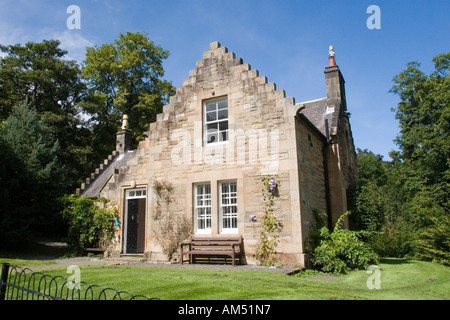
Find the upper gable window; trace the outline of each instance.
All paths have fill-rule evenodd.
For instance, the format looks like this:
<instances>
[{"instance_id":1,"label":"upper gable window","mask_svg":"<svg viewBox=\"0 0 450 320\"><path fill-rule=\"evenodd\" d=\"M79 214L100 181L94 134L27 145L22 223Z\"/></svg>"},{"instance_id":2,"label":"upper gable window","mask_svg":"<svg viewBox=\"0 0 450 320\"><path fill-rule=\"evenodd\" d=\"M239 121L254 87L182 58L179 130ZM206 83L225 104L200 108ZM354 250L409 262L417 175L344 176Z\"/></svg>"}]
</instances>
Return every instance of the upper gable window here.
<instances>
[{"instance_id":1,"label":"upper gable window","mask_svg":"<svg viewBox=\"0 0 450 320\"><path fill-rule=\"evenodd\" d=\"M209 144L228 141L228 104L227 97L224 97L205 101L203 105L204 107L204 138L205 144Z\"/></svg>"}]
</instances>

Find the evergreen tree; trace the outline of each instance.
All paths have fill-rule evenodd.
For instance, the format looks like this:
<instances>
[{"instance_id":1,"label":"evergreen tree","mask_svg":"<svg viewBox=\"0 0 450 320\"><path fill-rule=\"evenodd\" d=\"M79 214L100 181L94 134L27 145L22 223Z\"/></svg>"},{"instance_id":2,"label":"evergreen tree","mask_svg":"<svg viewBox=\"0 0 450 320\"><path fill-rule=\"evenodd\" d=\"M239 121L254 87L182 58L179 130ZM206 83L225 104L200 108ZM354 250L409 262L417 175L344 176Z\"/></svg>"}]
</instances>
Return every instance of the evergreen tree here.
<instances>
[{"instance_id":1,"label":"evergreen tree","mask_svg":"<svg viewBox=\"0 0 450 320\"><path fill-rule=\"evenodd\" d=\"M0 44L0 50L6 54L0 61L0 120L6 120L11 114L15 106L27 99L34 107L39 118L45 122L52 137L57 138L59 145L59 162L65 166L68 185L62 186L66 192L71 192L81 183L80 178L90 174L89 170L98 163L99 159L94 157L94 151L91 146L93 134L83 121L81 108L79 104L85 91L85 86L81 79L81 73L79 65L74 61L63 59L68 52L59 48L60 42L56 40L45 40L40 43L28 42L23 46L19 44L6 46Z\"/></svg>"},{"instance_id":2,"label":"evergreen tree","mask_svg":"<svg viewBox=\"0 0 450 320\"><path fill-rule=\"evenodd\" d=\"M10 149L15 158L20 159L20 167L15 164L13 166L16 176L13 180L18 181L22 180L22 175L27 177L27 184L21 188L21 196L26 197L21 203L27 203L26 211L32 214L33 230L43 232L52 232L57 230L51 230L57 226L51 224L57 220L59 210L60 210L57 199L63 195L62 191L67 183L65 180L65 171L58 158L59 150L59 142L52 136L51 131L47 124L39 118L36 110L32 104L25 101L16 106L6 121L3 132L3 138L4 142Z\"/></svg>"},{"instance_id":3,"label":"evergreen tree","mask_svg":"<svg viewBox=\"0 0 450 320\"><path fill-rule=\"evenodd\" d=\"M20 158L16 156L13 149L3 140L3 128L0 128L0 184L2 187L0 189L0 242L3 248L11 246L16 246L27 241L31 235L31 229L35 221L35 216L33 215L32 204L33 202L31 189L33 185L32 179L26 170L23 170L23 166Z\"/></svg>"}]
</instances>

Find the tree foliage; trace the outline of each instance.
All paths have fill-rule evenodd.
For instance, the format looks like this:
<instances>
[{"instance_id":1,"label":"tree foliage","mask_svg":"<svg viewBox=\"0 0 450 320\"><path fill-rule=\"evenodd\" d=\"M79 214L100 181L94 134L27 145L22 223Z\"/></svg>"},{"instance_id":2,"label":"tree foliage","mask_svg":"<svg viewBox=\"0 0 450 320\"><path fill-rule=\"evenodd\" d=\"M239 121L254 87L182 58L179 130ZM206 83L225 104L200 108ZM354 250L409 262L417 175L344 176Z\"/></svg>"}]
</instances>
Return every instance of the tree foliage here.
<instances>
[{"instance_id":1,"label":"tree foliage","mask_svg":"<svg viewBox=\"0 0 450 320\"><path fill-rule=\"evenodd\" d=\"M30 234L30 227L33 226L33 230L43 233L47 232L60 224L57 213L60 208L57 199L61 195L60 190L67 182L64 176L64 170L58 158L60 148L57 140L49 133L50 129L44 121L38 118L37 113L33 105L25 101L16 106L4 124L2 131L2 140L5 149L2 149L2 153L7 153L4 160L2 176L10 178L3 184L4 194L8 194L17 200L16 204L6 204L3 213L5 218L9 221L14 221L21 224L20 228L27 231L20 236L27 238ZM21 209L19 213L14 207L14 205Z\"/></svg>"},{"instance_id":2,"label":"tree foliage","mask_svg":"<svg viewBox=\"0 0 450 320\"><path fill-rule=\"evenodd\" d=\"M404 210L415 229L416 247L419 257L431 259L436 255L436 259L442 262L446 260L435 250L450 252L449 242L450 232L448 221L448 215L450 211L450 141L449 136L450 130L450 80L449 76L450 52L440 54L433 58L435 71L428 75L419 70L420 64L416 62L408 63L406 69L394 78L394 85L391 91L399 96L401 100L395 110L396 117L399 121L401 131L396 140L400 150L394 157L402 162L402 170L405 177L402 188L405 199ZM450 263L447 255L446 265Z\"/></svg>"},{"instance_id":3,"label":"tree foliage","mask_svg":"<svg viewBox=\"0 0 450 320\"><path fill-rule=\"evenodd\" d=\"M400 101L394 111L400 127L400 132L395 141L399 147L398 151L391 152L392 161L383 161L381 157L365 150L358 150L358 167L361 180L349 197L354 229L371 230L370 243L378 253L385 255L426 259L449 265L450 239L449 213L450 175L450 142L449 138L450 118L450 80L448 76L448 70L450 62L450 53L441 53L434 58L435 70L428 76L420 70L418 61L408 63L405 70L393 78L394 83L391 92L399 96Z\"/></svg>"},{"instance_id":4,"label":"tree foliage","mask_svg":"<svg viewBox=\"0 0 450 320\"><path fill-rule=\"evenodd\" d=\"M64 192L70 192L79 182L80 176L87 176L86 168L91 166L90 155L92 151L90 147L92 135L84 125L81 114L82 110L78 104L84 98L85 86L81 79L81 73L79 65L74 61L65 60L66 51L61 49L59 40L45 40L40 43L29 42L24 45L17 44L8 46L0 45L0 50L7 55L0 60L0 120L6 120L11 114L15 106L26 100L34 107L38 118L45 122L48 129L48 135L57 140L59 145L58 155L60 163L64 165L65 171L64 175L68 178L68 184L64 185Z\"/></svg>"},{"instance_id":5,"label":"tree foliage","mask_svg":"<svg viewBox=\"0 0 450 320\"><path fill-rule=\"evenodd\" d=\"M83 78L86 80L89 91L89 99L85 100L84 108L93 118L91 119L103 125L98 126L99 134L105 137L114 144L114 134L120 126L120 121L123 114L128 114L129 126L137 140L141 140L144 132L148 130L149 123L156 120L156 114L162 112L162 107L168 100L169 96L175 92L170 82L161 79L165 73L161 63L168 57L169 53L149 39L147 35L139 32L133 33L128 32L124 34L120 34L119 39L110 44L104 44L99 47L87 47L86 59L82 71Z\"/></svg>"},{"instance_id":6,"label":"tree foliage","mask_svg":"<svg viewBox=\"0 0 450 320\"><path fill-rule=\"evenodd\" d=\"M78 255L82 253L82 248L104 248L110 244L113 239L114 233L114 224L115 218L119 216L116 207L107 208L107 199L97 199L86 197L78 197L71 195L66 196L61 199L64 205L63 216L68 223L69 227L67 240L69 249L69 255Z\"/></svg>"},{"instance_id":7,"label":"tree foliage","mask_svg":"<svg viewBox=\"0 0 450 320\"><path fill-rule=\"evenodd\" d=\"M14 106L28 98L39 113L48 113L58 118L53 120L65 123L78 113L74 104L80 100L84 87L80 79L80 71L78 65L73 61L64 60L67 51L59 48L60 42L56 40L45 40L40 43L29 42L23 46L19 44L7 46L0 45L0 50L7 55L0 60L0 119L5 120L12 111Z\"/></svg>"},{"instance_id":8,"label":"tree foliage","mask_svg":"<svg viewBox=\"0 0 450 320\"><path fill-rule=\"evenodd\" d=\"M0 140L1 146L0 181L2 185L0 192L0 238L14 241L25 240L26 236L32 236L38 225L47 227L45 236L57 235L67 227L50 223L56 217L61 209L57 199L67 193L72 193L104 158L114 150L116 133L120 126L120 116L127 112L135 136L139 138L162 109L173 89L170 83L161 79L164 73L162 63L169 53L153 43L144 33L128 33L113 43L87 49L86 62L83 68L83 79L80 64L66 59L67 51L60 48L60 42L56 40L45 40L40 43L29 42L24 45L0 45L0 50L5 54L0 59Z\"/></svg>"}]
</instances>

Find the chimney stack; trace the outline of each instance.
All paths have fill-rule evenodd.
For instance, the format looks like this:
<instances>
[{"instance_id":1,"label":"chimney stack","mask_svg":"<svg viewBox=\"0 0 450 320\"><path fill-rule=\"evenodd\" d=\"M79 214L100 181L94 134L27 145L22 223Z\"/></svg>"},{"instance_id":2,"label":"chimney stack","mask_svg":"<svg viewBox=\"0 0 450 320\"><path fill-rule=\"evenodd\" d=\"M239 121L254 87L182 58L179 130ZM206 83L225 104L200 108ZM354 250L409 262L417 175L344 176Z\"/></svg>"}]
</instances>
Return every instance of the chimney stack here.
<instances>
[{"instance_id":1,"label":"chimney stack","mask_svg":"<svg viewBox=\"0 0 450 320\"><path fill-rule=\"evenodd\" d=\"M347 110L345 92L345 82L339 68L336 64L335 57L335 51L333 46L329 46L329 66L325 68L325 73L327 93L328 103L328 107L334 107L337 109L342 109L343 112ZM335 125L331 124L332 128Z\"/></svg>"},{"instance_id":2,"label":"chimney stack","mask_svg":"<svg viewBox=\"0 0 450 320\"><path fill-rule=\"evenodd\" d=\"M133 138L132 137L132 133L128 128L128 119L127 115L123 115L122 124L121 129L117 132L116 137L116 152L117 150L120 154L124 154L127 151L132 149L132 143Z\"/></svg>"}]
</instances>

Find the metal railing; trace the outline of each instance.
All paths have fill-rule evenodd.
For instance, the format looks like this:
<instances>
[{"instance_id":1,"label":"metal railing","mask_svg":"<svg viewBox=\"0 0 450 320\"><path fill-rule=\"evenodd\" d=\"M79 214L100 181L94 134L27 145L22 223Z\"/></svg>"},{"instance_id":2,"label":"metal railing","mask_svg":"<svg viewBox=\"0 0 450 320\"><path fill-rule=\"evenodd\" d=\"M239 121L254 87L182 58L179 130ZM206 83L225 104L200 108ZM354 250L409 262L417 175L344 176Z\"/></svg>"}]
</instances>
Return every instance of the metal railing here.
<instances>
[{"instance_id":1,"label":"metal railing","mask_svg":"<svg viewBox=\"0 0 450 320\"><path fill-rule=\"evenodd\" d=\"M2 263L0 283L0 301L3 300L161 300L158 298L149 298L144 295L134 295L126 291L121 291L111 288L103 288L98 285L91 285L86 282L81 281L76 283L73 281L62 276L53 276L44 274L41 272L35 272L30 269L11 265L7 263Z\"/></svg>"}]
</instances>

